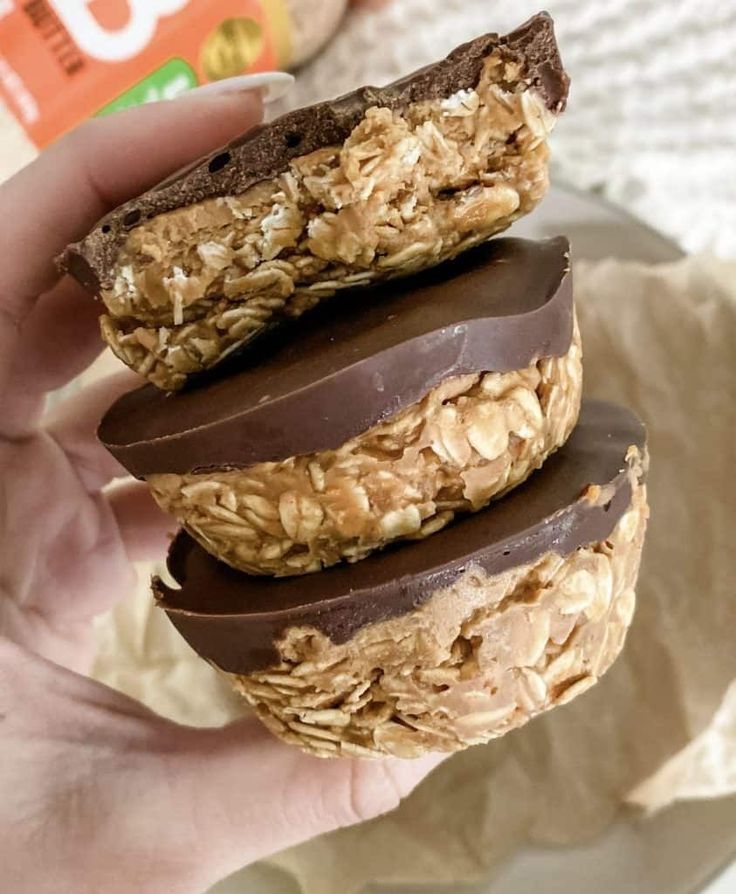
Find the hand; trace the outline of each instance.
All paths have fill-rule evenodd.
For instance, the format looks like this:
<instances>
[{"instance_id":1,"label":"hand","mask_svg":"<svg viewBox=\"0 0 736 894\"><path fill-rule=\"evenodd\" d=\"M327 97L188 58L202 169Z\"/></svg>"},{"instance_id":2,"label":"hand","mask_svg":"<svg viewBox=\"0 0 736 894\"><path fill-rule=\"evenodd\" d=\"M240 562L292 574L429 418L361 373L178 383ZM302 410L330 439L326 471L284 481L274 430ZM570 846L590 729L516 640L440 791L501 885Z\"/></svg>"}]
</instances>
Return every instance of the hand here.
<instances>
[{"instance_id":1,"label":"hand","mask_svg":"<svg viewBox=\"0 0 736 894\"><path fill-rule=\"evenodd\" d=\"M116 396L136 382L127 372L96 383L44 416L45 395L69 382L99 353L98 304L67 278L58 278L52 260L67 242L82 236L101 214L189 160L217 146L261 118L260 101L252 95L224 93L139 108L83 125L0 188L0 387L3 398L0 419L0 861L4 891L29 892L197 894L239 866L315 835L390 810L438 760L368 762L312 759L274 740L252 719L217 730L189 729L160 718L141 705L85 677L93 655L92 619L128 593L134 584L132 560L163 556L170 522L159 513L142 484L109 482L124 472L94 439L97 420Z\"/></svg>"}]
</instances>

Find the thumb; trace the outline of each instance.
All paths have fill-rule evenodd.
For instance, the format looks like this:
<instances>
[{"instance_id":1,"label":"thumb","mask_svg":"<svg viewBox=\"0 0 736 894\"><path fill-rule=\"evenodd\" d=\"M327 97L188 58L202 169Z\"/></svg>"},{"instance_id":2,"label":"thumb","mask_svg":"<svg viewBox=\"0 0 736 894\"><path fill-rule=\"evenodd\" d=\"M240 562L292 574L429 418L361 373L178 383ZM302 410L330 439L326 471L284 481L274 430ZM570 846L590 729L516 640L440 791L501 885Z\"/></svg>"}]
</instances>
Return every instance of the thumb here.
<instances>
[{"instance_id":1,"label":"thumb","mask_svg":"<svg viewBox=\"0 0 736 894\"><path fill-rule=\"evenodd\" d=\"M240 867L319 834L391 811L442 759L438 754L415 760L317 759L276 740L252 717L220 729L195 729L174 724L108 687L68 671L0 637L0 860L5 878L19 883L8 890L81 891L198 894Z\"/></svg>"},{"instance_id":2,"label":"thumb","mask_svg":"<svg viewBox=\"0 0 736 894\"><path fill-rule=\"evenodd\" d=\"M201 883L207 886L247 864L331 830L358 823L393 810L447 755L432 754L413 760L390 758L375 760L314 758L274 738L255 718L250 717L218 730L187 730L181 738L176 777L181 787L176 797L195 806L204 838L199 841L206 867Z\"/></svg>"}]
</instances>

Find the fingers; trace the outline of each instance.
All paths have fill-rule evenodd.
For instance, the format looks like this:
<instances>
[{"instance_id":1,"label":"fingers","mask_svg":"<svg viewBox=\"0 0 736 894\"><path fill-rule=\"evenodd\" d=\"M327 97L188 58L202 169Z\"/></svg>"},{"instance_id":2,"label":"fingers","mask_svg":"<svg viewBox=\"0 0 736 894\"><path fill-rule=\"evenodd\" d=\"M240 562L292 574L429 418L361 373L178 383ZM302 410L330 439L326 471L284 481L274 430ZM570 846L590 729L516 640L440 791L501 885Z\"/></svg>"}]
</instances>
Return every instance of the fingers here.
<instances>
[{"instance_id":1,"label":"fingers","mask_svg":"<svg viewBox=\"0 0 736 894\"><path fill-rule=\"evenodd\" d=\"M19 315L27 298L50 287L56 278L53 260L68 243L84 235L99 217L114 206L149 187L169 173L257 123L261 116L261 101L258 93L199 95L175 102L155 103L89 121L52 146L35 161L0 187L0 244L4 245L6 259L0 272L0 300L6 301L6 308Z\"/></svg>"},{"instance_id":2,"label":"fingers","mask_svg":"<svg viewBox=\"0 0 736 894\"><path fill-rule=\"evenodd\" d=\"M104 348L99 329L100 303L70 278L64 278L51 290L40 297L24 320L21 329L21 343L14 367L14 378L32 382L34 388L42 394L60 388L86 368Z\"/></svg>"},{"instance_id":3,"label":"fingers","mask_svg":"<svg viewBox=\"0 0 736 894\"><path fill-rule=\"evenodd\" d=\"M170 542L176 531L176 522L157 506L146 483L130 481L112 487L105 492L115 516L128 557L132 562L164 560Z\"/></svg>"},{"instance_id":4,"label":"fingers","mask_svg":"<svg viewBox=\"0 0 736 894\"><path fill-rule=\"evenodd\" d=\"M96 431L103 414L120 395L139 385L140 379L128 370L123 370L90 385L62 403L46 420L45 429L63 450L88 492L97 492L115 478L127 476L127 472L97 439ZM126 551L132 562L159 559L165 556L170 538L176 530L176 523L158 508L144 483L128 480L114 485L106 490L105 495L116 519Z\"/></svg>"},{"instance_id":5,"label":"fingers","mask_svg":"<svg viewBox=\"0 0 736 894\"><path fill-rule=\"evenodd\" d=\"M129 370L122 370L87 387L58 406L45 422L45 429L62 449L88 492L99 491L115 478L128 476L127 472L99 441L96 434L101 417L118 396L140 385L140 379ZM106 489L105 496L114 514L126 552L131 561L159 560L165 557L170 539L176 531L176 523L158 508L145 483L126 480Z\"/></svg>"},{"instance_id":6,"label":"fingers","mask_svg":"<svg viewBox=\"0 0 736 894\"><path fill-rule=\"evenodd\" d=\"M51 871L59 890L78 890L82 878L90 890L116 891L115 877L143 883L134 890L203 890L239 867L324 832L392 810L443 758L435 754L413 761L312 758L276 740L252 717L217 731L183 728L157 717L141 705L93 681L82 678L0 639L0 782L19 796L0 803L0 823L17 830L29 798L33 803L35 853L44 851L43 865L34 870L28 848L12 854L10 869L28 880ZM145 884L151 866L160 874L153 884Z\"/></svg>"},{"instance_id":7,"label":"fingers","mask_svg":"<svg viewBox=\"0 0 736 894\"><path fill-rule=\"evenodd\" d=\"M172 784L166 758L178 729L137 703L107 687L66 670L7 642L0 634L0 810L0 843L3 891L66 892L147 893L197 891L188 879L191 857L184 848L173 845L180 829L189 827L197 812L195 803L177 804L187 815L166 812L173 804L167 796ZM158 838L165 838L172 844L159 853Z\"/></svg>"},{"instance_id":8,"label":"fingers","mask_svg":"<svg viewBox=\"0 0 736 894\"><path fill-rule=\"evenodd\" d=\"M25 319L38 300L38 295L52 288L59 278L53 261L68 243L84 235L106 211L157 182L164 176L257 123L261 117L261 101L258 92L200 94L172 102L151 104L87 122L44 152L37 160L0 186L0 244L4 249L0 262L0 387L6 388L8 372L22 348L19 337ZM68 312L70 326L78 314L87 314L72 299L73 288L67 285L55 299L60 302L56 318ZM41 368L45 351L54 356L55 331L38 326L34 347ZM69 360L72 370L87 356L82 348L78 360ZM53 361L49 377L57 379L58 368ZM74 344L68 347L76 356Z\"/></svg>"},{"instance_id":9,"label":"fingers","mask_svg":"<svg viewBox=\"0 0 736 894\"><path fill-rule=\"evenodd\" d=\"M213 839L206 842L211 861L206 868L215 874L201 880L206 885L243 865L337 828L366 820L392 810L444 759L445 755L431 754L416 760L384 759L375 760L341 759L326 760L311 757L275 739L253 717L220 730L189 731L187 747L180 757L181 765L177 767L177 777L197 800L201 828L210 828Z\"/></svg>"},{"instance_id":10,"label":"fingers","mask_svg":"<svg viewBox=\"0 0 736 894\"><path fill-rule=\"evenodd\" d=\"M4 412L0 421L0 432L8 437L22 437L33 428L43 408L45 394L61 387L85 369L103 349L98 320L99 303L69 278L64 278L52 290L41 297L20 326L16 338L5 390Z\"/></svg>"},{"instance_id":11,"label":"fingers","mask_svg":"<svg viewBox=\"0 0 736 894\"><path fill-rule=\"evenodd\" d=\"M76 470L85 488L90 492L98 491L113 478L127 476L127 472L99 442L96 433L100 420L112 403L122 394L140 385L140 378L128 370L122 370L90 385L64 401L51 412L44 423L44 428L62 449Z\"/></svg>"}]
</instances>

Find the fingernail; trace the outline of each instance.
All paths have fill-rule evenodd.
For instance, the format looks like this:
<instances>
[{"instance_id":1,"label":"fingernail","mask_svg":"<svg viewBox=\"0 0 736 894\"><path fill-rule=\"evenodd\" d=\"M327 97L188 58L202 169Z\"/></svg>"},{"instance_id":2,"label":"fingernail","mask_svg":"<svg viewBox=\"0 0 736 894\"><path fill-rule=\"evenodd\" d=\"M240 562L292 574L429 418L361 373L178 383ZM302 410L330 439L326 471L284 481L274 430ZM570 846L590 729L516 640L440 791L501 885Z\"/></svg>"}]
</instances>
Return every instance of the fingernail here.
<instances>
[{"instance_id":1,"label":"fingernail","mask_svg":"<svg viewBox=\"0 0 736 894\"><path fill-rule=\"evenodd\" d=\"M198 87L182 95L183 98L214 95L237 94L253 91L260 91L264 104L273 102L283 97L292 87L295 81L294 76L285 72L271 71L260 73L233 77L212 82Z\"/></svg>"}]
</instances>

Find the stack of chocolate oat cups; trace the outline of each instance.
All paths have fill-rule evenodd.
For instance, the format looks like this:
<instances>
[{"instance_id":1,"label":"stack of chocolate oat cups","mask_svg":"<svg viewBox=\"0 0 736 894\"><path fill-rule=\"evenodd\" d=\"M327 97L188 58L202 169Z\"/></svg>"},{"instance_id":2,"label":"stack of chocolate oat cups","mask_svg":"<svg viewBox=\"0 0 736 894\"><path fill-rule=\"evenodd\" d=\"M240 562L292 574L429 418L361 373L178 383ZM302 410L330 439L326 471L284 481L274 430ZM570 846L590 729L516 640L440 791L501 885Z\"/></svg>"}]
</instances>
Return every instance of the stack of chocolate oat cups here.
<instances>
[{"instance_id":1,"label":"stack of chocolate oat cups","mask_svg":"<svg viewBox=\"0 0 736 894\"><path fill-rule=\"evenodd\" d=\"M147 481L157 502L182 525L170 548L167 577L152 581L157 602L192 647L225 675L275 735L319 756L415 757L429 751L454 751L495 738L591 687L620 653L631 618L647 513L644 479L647 461L644 427L630 412L606 403L582 401L582 355L574 307L568 241L562 236L539 241L495 236L541 201L547 187L547 137L565 104L568 86L549 17L542 13L506 36L489 34L459 48L446 59L383 89L368 88L265 124L108 215L85 240L67 249L63 264L103 300L102 333L117 355L151 382L117 401L101 422L99 437L132 474Z\"/></svg>"}]
</instances>

